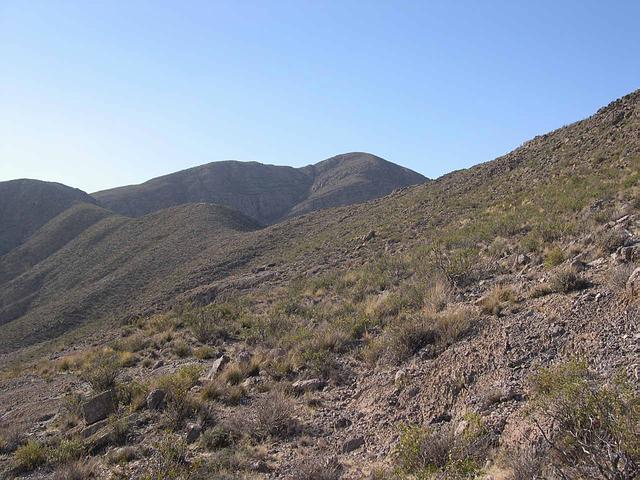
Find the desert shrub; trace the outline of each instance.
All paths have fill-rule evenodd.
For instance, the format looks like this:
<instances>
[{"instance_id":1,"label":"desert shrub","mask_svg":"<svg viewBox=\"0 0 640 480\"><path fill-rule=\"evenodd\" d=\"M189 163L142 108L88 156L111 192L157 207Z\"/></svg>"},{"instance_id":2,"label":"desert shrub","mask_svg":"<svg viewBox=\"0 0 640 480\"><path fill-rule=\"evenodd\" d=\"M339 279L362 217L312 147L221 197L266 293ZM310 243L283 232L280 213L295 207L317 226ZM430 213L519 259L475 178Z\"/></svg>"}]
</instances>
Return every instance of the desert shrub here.
<instances>
[{"instance_id":1,"label":"desert shrub","mask_svg":"<svg viewBox=\"0 0 640 480\"><path fill-rule=\"evenodd\" d=\"M200 439L201 446L210 451L218 450L229 447L232 442L232 437L228 431L222 426L218 425L213 428L207 429L202 435Z\"/></svg>"},{"instance_id":2,"label":"desert shrub","mask_svg":"<svg viewBox=\"0 0 640 480\"><path fill-rule=\"evenodd\" d=\"M444 348L454 343L470 332L477 322L477 315L471 308L459 307L446 310L434 317L434 330L436 334L437 341L440 346Z\"/></svg>"},{"instance_id":3,"label":"desert shrub","mask_svg":"<svg viewBox=\"0 0 640 480\"><path fill-rule=\"evenodd\" d=\"M201 371L199 367L195 366L184 366L173 374L168 375L161 377L158 381L158 387L162 389L166 392L166 408L164 414L164 422L167 427L175 430L182 427L185 420L192 417L198 412L201 406L199 402L190 394L190 390L197 382L200 376Z\"/></svg>"},{"instance_id":4,"label":"desert shrub","mask_svg":"<svg viewBox=\"0 0 640 480\"><path fill-rule=\"evenodd\" d=\"M31 471L46 463L47 459L47 455L46 448L40 443L34 440L29 440L26 444L19 447L14 451L14 462L17 469L21 471Z\"/></svg>"},{"instance_id":5,"label":"desert shrub","mask_svg":"<svg viewBox=\"0 0 640 480\"><path fill-rule=\"evenodd\" d=\"M120 369L118 355L114 352L110 350L100 350L89 355L82 368L81 377L90 384L95 392L101 392L115 387L116 383L116 378Z\"/></svg>"},{"instance_id":6,"label":"desert shrub","mask_svg":"<svg viewBox=\"0 0 640 480\"><path fill-rule=\"evenodd\" d=\"M495 440L483 428L475 429L456 438L450 426L444 426L437 430L432 430L414 426L404 426L401 432L400 438L395 450L395 456L397 469L400 473L412 475L418 478L476 478L481 472L482 464Z\"/></svg>"},{"instance_id":7,"label":"desert shrub","mask_svg":"<svg viewBox=\"0 0 640 480\"><path fill-rule=\"evenodd\" d=\"M140 383L134 380L118 385L117 390L117 397L120 404L129 406L130 411L134 412L143 408L146 404L146 399L149 392L149 388L148 385Z\"/></svg>"},{"instance_id":8,"label":"desert shrub","mask_svg":"<svg viewBox=\"0 0 640 480\"><path fill-rule=\"evenodd\" d=\"M130 367L135 365L139 360L137 355L129 351L122 351L118 353L118 363L120 367Z\"/></svg>"},{"instance_id":9,"label":"desert shrub","mask_svg":"<svg viewBox=\"0 0 640 480\"><path fill-rule=\"evenodd\" d=\"M124 352L138 352L146 348L149 344L149 337L143 332L139 332L124 338L116 340L112 343L112 347L115 351Z\"/></svg>"},{"instance_id":10,"label":"desert shrub","mask_svg":"<svg viewBox=\"0 0 640 480\"><path fill-rule=\"evenodd\" d=\"M282 438L291 434L295 424L292 414L293 406L290 400L280 391L275 390L269 392L264 396L258 399L251 405L249 414L247 419L247 424L250 428L250 434L260 440L271 437Z\"/></svg>"},{"instance_id":11,"label":"desert shrub","mask_svg":"<svg viewBox=\"0 0 640 480\"><path fill-rule=\"evenodd\" d=\"M508 451L505 455L506 457L503 462L509 471L509 480L543 480L543 470L544 464L542 455L537 454L532 448Z\"/></svg>"},{"instance_id":12,"label":"desert shrub","mask_svg":"<svg viewBox=\"0 0 640 480\"><path fill-rule=\"evenodd\" d=\"M427 314L435 314L443 310L453 299L453 289L449 283L443 278L436 277L427 287L424 293L423 301L425 308Z\"/></svg>"},{"instance_id":13,"label":"desert shrub","mask_svg":"<svg viewBox=\"0 0 640 480\"><path fill-rule=\"evenodd\" d=\"M175 339L171 346L171 349L174 354L180 358L184 358L191 355L191 347L187 342L182 339Z\"/></svg>"},{"instance_id":14,"label":"desert shrub","mask_svg":"<svg viewBox=\"0 0 640 480\"><path fill-rule=\"evenodd\" d=\"M155 451L151 463L151 478L156 479L175 479L182 478L188 473L188 464L187 460L188 446L183 438L173 435L168 435L155 445Z\"/></svg>"},{"instance_id":15,"label":"desert shrub","mask_svg":"<svg viewBox=\"0 0 640 480\"><path fill-rule=\"evenodd\" d=\"M480 305L483 313L498 316L502 313L505 303L515 302L516 298L514 290L510 287L502 285L496 285L491 291L491 292L482 299Z\"/></svg>"},{"instance_id":16,"label":"desert shrub","mask_svg":"<svg viewBox=\"0 0 640 480\"><path fill-rule=\"evenodd\" d=\"M245 389L239 385L229 385L219 379L215 379L205 384L201 392L202 399L213 401L218 401L226 405L232 406L240 404L246 395Z\"/></svg>"},{"instance_id":17,"label":"desert shrub","mask_svg":"<svg viewBox=\"0 0 640 480\"><path fill-rule=\"evenodd\" d=\"M93 463L84 461L75 461L61 466L53 473L53 480L85 480L94 478L95 470Z\"/></svg>"},{"instance_id":18,"label":"desert shrub","mask_svg":"<svg viewBox=\"0 0 640 480\"><path fill-rule=\"evenodd\" d=\"M550 291L558 293L567 293L585 288L587 284L572 268L562 268L556 272L549 278L548 285Z\"/></svg>"},{"instance_id":19,"label":"desert shrub","mask_svg":"<svg viewBox=\"0 0 640 480\"><path fill-rule=\"evenodd\" d=\"M321 458L315 455L309 455L295 465L291 476L292 480L338 480L342 474L343 468L336 457Z\"/></svg>"},{"instance_id":20,"label":"desert shrub","mask_svg":"<svg viewBox=\"0 0 640 480\"><path fill-rule=\"evenodd\" d=\"M625 290L627 282L631 274L636 267L634 264L624 264L614 267L612 270L609 279L609 283L612 289L617 290Z\"/></svg>"},{"instance_id":21,"label":"desert shrub","mask_svg":"<svg viewBox=\"0 0 640 480\"><path fill-rule=\"evenodd\" d=\"M462 248L449 250L440 245L436 245L431 250L431 260L439 273L445 277L450 284L457 286L463 286L475 279L474 271L479 262L477 249L473 248Z\"/></svg>"},{"instance_id":22,"label":"desert shrub","mask_svg":"<svg viewBox=\"0 0 640 480\"><path fill-rule=\"evenodd\" d=\"M74 438L70 438L68 439L63 439L56 445L49 448L47 453L48 461L55 465L62 465L76 461L82 458L85 454L86 449L84 444L80 439Z\"/></svg>"},{"instance_id":23,"label":"desert shrub","mask_svg":"<svg viewBox=\"0 0 640 480\"><path fill-rule=\"evenodd\" d=\"M199 347L195 349L193 353L196 358L203 360L207 359L211 359L215 357L217 352L214 348L207 346L202 346L204 347Z\"/></svg>"},{"instance_id":24,"label":"desert shrub","mask_svg":"<svg viewBox=\"0 0 640 480\"><path fill-rule=\"evenodd\" d=\"M554 247L547 251L544 259L544 263L547 268L551 268L557 266L561 264L565 261L565 255L562 249L558 247Z\"/></svg>"},{"instance_id":25,"label":"desert shrub","mask_svg":"<svg viewBox=\"0 0 640 480\"><path fill-rule=\"evenodd\" d=\"M637 434L637 427L640 423L640 398L635 390L624 378L620 377L606 383L603 379L590 372L584 363L573 361L542 370L533 377L531 384L533 393L532 398L533 420L547 444L551 453L549 457L551 466L561 478L599 478L633 480L640 474L640 438Z\"/></svg>"},{"instance_id":26,"label":"desert shrub","mask_svg":"<svg viewBox=\"0 0 640 480\"><path fill-rule=\"evenodd\" d=\"M387 327L380 337L372 341L368 351L364 355L369 357L369 361L374 362L380 358L384 358L387 361L394 364L400 364L412 356L422 348L427 345L432 344L436 341L436 335L432 320L423 315L417 314L407 318L405 317L400 318L395 322Z\"/></svg>"},{"instance_id":27,"label":"desert shrub","mask_svg":"<svg viewBox=\"0 0 640 480\"><path fill-rule=\"evenodd\" d=\"M122 445L126 444L131 428L128 416L111 415L108 419L109 434L109 438L110 442L114 445Z\"/></svg>"},{"instance_id":28,"label":"desert shrub","mask_svg":"<svg viewBox=\"0 0 640 480\"><path fill-rule=\"evenodd\" d=\"M217 339L227 339L234 329L236 321L240 314L238 307L228 303L221 304L213 304L206 307L198 308L186 308L182 315L184 322L196 339L202 343L209 343Z\"/></svg>"},{"instance_id":29,"label":"desert shrub","mask_svg":"<svg viewBox=\"0 0 640 480\"><path fill-rule=\"evenodd\" d=\"M597 240L597 243L604 253L612 253L616 251L619 247L623 246L625 241L627 238L627 234L623 230L619 229L610 229L600 235Z\"/></svg>"},{"instance_id":30,"label":"desert shrub","mask_svg":"<svg viewBox=\"0 0 640 480\"><path fill-rule=\"evenodd\" d=\"M14 451L19 447L25 443L26 439L22 429L18 426L12 425L10 426L3 426L0 430L0 453L6 454L15 452Z\"/></svg>"}]
</instances>

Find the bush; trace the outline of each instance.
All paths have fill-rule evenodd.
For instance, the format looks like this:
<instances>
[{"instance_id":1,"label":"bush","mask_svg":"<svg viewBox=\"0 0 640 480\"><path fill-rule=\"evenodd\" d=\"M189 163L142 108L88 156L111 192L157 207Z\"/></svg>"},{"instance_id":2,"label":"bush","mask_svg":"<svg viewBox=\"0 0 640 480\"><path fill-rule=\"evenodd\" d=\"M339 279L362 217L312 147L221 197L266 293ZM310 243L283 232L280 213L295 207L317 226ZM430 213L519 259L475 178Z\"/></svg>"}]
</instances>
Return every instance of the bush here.
<instances>
[{"instance_id":1,"label":"bush","mask_svg":"<svg viewBox=\"0 0 640 480\"><path fill-rule=\"evenodd\" d=\"M226 405L231 406L240 404L246 393L244 388L239 385L229 385L218 379L216 379L205 384L201 392L202 398L206 400L218 401Z\"/></svg>"},{"instance_id":2,"label":"bush","mask_svg":"<svg viewBox=\"0 0 640 480\"><path fill-rule=\"evenodd\" d=\"M381 337L373 341L369 347L369 351L364 354L368 356L370 361L375 362L378 358L383 357L389 362L396 364L400 364L412 356L422 348L427 345L435 343L436 339L433 323L430 319L420 314L416 314L408 318L401 318L393 324L386 328Z\"/></svg>"},{"instance_id":3,"label":"bush","mask_svg":"<svg viewBox=\"0 0 640 480\"><path fill-rule=\"evenodd\" d=\"M453 289L449 283L444 279L441 278L437 278L426 288L423 301L427 314L435 314L441 311L452 301L453 295Z\"/></svg>"},{"instance_id":4,"label":"bush","mask_svg":"<svg viewBox=\"0 0 640 480\"><path fill-rule=\"evenodd\" d=\"M291 434L294 426L294 420L292 416L293 406L290 400L281 391L271 391L253 403L249 416L247 424L251 428L250 433L259 440L264 440L270 437L283 438Z\"/></svg>"},{"instance_id":5,"label":"bush","mask_svg":"<svg viewBox=\"0 0 640 480\"><path fill-rule=\"evenodd\" d=\"M221 426L217 426L206 430L202 435L200 441L201 445L206 449L210 451L219 450L230 446L233 441L229 432Z\"/></svg>"},{"instance_id":6,"label":"bush","mask_svg":"<svg viewBox=\"0 0 640 480\"><path fill-rule=\"evenodd\" d=\"M616 251L619 247L623 246L625 241L627 238L627 234L623 230L617 229L611 229L602 234L598 239L597 243L600 247L605 253L612 253Z\"/></svg>"},{"instance_id":7,"label":"bush","mask_svg":"<svg viewBox=\"0 0 640 480\"><path fill-rule=\"evenodd\" d=\"M562 268L549 278L548 286L551 292L562 293L567 293L585 288L587 285L585 281L579 277L579 276L572 268Z\"/></svg>"},{"instance_id":8,"label":"bush","mask_svg":"<svg viewBox=\"0 0 640 480\"><path fill-rule=\"evenodd\" d=\"M179 369L176 373L161 377L158 381L158 387L166 392L166 408L164 413L166 426L174 430L182 428L185 420L194 416L200 410L201 406L199 402L190 395L190 390L197 382L201 373L200 368L193 366L186 366Z\"/></svg>"},{"instance_id":9,"label":"bush","mask_svg":"<svg viewBox=\"0 0 640 480\"><path fill-rule=\"evenodd\" d=\"M169 435L161 440L155 447L156 452L153 457L151 467L152 473L151 478L164 479L173 479L182 478L187 472L188 468L187 457L188 447L184 439L173 435Z\"/></svg>"},{"instance_id":10,"label":"bush","mask_svg":"<svg viewBox=\"0 0 640 480\"><path fill-rule=\"evenodd\" d=\"M86 480L94 477L94 468L93 463L88 463L84 461L77 461L63 465L53 473L53 480Z\"/></svg>"},{"instance_id":11,"label":"bush","mask_svg":"<svg viewBox=\"0 0 640 480\"><path fill-rule=\"evenodd\" d=\"M115 387L116 383L116 378L119 372L119 361L118 356L115 352L108 350L103 350L90 354L84 364L81 376L84 380L90 383L95 392L102 392Z\"/></svg>"},{"instance_id":12,"label":"bush","mask_svg":"<svg viewBox=\"0 0 640 480\"><path fill-rule=\"evenodd\" d=\"M84 456L85 452L85 444L79 439L62 439L59 444L49 449L48 456L49 462L55 465L63 465L78 460Z\"/></svg>"},{"instance_id":13,"label":"bush","mask_svg":"<svg viewBox=\"0 0 640 480\"><path fill-rule=\"evenodd\" d=\"M11 426L9 427L3 427L0 433L0 453L6 454L8 453L12 453L19 447L25 443L25 437L23 432L21 428L17 426Z\"/></svg>"},{"instance_id":14,"label":"bush","mask_svg":"<svg viewBox=\"0 0 640 480\"><path fill-rule=\"evenodd\" d=\"M513 303L516 299L515 292L511 287L500 285L496 285L491 291L491 292L482 299L480 304L482 312L486 314L498 316L501 314L505 303Z\"/></svg>"},{"instance_id":15,"label":"bush","mask_svg":"<svg viewBox=\"0 0 640 480\"><path fill-rule=\"evenodd\" d=\"M292 475L292 480L338 480L341 476L343 468L336 457L323 458L313 455L305 458L294 467L294 471Z\"/></svg>"},{"instance_id":16,"label":"bush","mask_svg":"<svg viewBox=\"0 0 640 480\"><path fill-rule=\"evenodd\" d=\"M26 444L17 448L14 454L14 460L16 468L21 471L31 471L46 463L47 458L45 447L40 443L30 439Z\"/></svg>"},{"instance_id":17,"label":"bush","mask_svg":"<svg viewBox=\"0 0 640 480\"><path fill-rule=\"evenodd\" d=\"M184 358L191 355L191 348L188 343L181 339L177 339L172 343L171 348L174 354L180 358Z\"/></svg>"},{"instance_id":18,"label":"bush","mask_svg":"<svg viewBox=\"0 0 640 480\"><path fill-rule=\"evenodd\" d=\"M444 426L437 430L430 430L415 426L405 426L402 430L398 444L395 451L397 469L402 473L412 475L418 478L452 478L477 478L481 471L481 465L485 461L490 448L493 444L493 438L482 428L473 428L460 437L455 436L450 426Z\"/></svg>"},{"instance_id":19,"label":"bush","mask_svg":"<svg viewBox=\"0 0 640 480\"><path fill-rule=\"evenodd\" d=\"M477 321L477 314L470 308L460 307L443 311L434 318L434 327L438 343L442 348L446 348L456 342L469 332L473 328Z\"/></svg>"},{"instance_id":20,"label":"bush","mask_svg":"<svg viewBox=\"0 0 640 480\"><path fill-rule=\"evenodd\" d=\"M547 268L551 268L557 266L561 264L565 261L565 255L562 249L558 247L554 247L547 252L545 256L544 263Z\"/></svg>"},{"instance_id":21,"label":"bush","mask_svg":"<svg viewBox=\"0 0 640 480\"><path fill-rule=\"evenodd\" d=\"M636 429L640 422L640 398L632 386L624 379L620 377L606 383L603 379L589 372L585 364L573 361L542 370L534 376L531 383L533 394L532 400L533 420L551 452L549 459L552 467L561 478L604 478L630 480L640 475L640 438Z\"/></svg>"},{"instance_id":22,"label":"bush","mask_svg":"<svg viewBox=\"0 0 640 480\"><path fill-rule=\"evenodd\" d=\"M201 308L187 308L183 314L183 319L186 325L198 341L202 343L209 343L217 339L224 339L228 338L235 325L235 321L240 313L236 307L225 302L224 304L214 304Z\"/></svg>"}]
</instances>

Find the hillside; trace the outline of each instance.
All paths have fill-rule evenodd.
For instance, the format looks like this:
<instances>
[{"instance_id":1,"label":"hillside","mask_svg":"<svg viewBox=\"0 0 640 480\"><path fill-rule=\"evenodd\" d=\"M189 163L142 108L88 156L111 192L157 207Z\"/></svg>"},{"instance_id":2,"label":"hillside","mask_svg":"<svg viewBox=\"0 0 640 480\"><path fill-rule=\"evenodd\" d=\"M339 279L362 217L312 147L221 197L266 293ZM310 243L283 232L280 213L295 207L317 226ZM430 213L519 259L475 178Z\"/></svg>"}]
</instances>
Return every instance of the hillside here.
<instances>
[{"instance_id":1,"label":"hillside","mask_svg":"<svg viewBox=\"0 0 640 480\"><path fill-rule=\"evenodd\" d=\"M425 178L421 175L372 155L364 153L351 153L337 156L314 165L298 169L290 167L266 165L255 162L244 162L230 161L215 162L156 178L139 185L126 186L94 193L94 198L103 206L124 215L139 216L172 206L188 203L204 202L226 205L238 210L264 224L274 223L288 216L312 211L317 209L357 203L386 195L395 189L424 182Z\"/></svg>"},{"instance_id":2,"label":"hillside","mask_svg":"<svg viewBox=\"0 0 640 480\"><path fill-rule=\"evenodd\" d=\"M134 218L112 215L98 221L43 261L0 287L0 307L15 318L0 327L6 368L0 387L1 465L9 477L179 478L437 480L612 479L635 480L640 474L638 357L640 353L640 90L599 110L591 117L530 140L506 156L365 203L310 212L261 228L247 217L227 208L189 204ZM317 184L317 198L334 191L331 165ZM89 410L110 397L106 419L94 421ZM62 334L82 325L88 327L73 339Z\"/></svg>"},{"instance_id":3,"label":"hillside","mask_svg":"<svg viewBox=\"0 0 640 480\"><path fill-rule=\"evenodd\" d=\"M51 219L68 208L75 202L96 203L93 198L80 190L57 183L26 179L0 182L0 257L22 243L39 228Z\"/></svg>"}]
</instances>

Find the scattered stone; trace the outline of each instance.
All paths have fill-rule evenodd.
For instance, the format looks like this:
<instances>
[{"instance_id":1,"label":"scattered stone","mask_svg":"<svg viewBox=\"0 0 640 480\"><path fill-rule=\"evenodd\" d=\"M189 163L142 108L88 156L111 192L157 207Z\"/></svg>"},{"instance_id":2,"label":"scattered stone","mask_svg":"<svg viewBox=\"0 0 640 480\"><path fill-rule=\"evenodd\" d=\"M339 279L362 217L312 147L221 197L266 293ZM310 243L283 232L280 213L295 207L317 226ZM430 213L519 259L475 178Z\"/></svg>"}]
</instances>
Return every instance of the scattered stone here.
<instances>
[{"instance_id":1,"label":"scattered stone","mask_svg":"<svg viewBox=\"0 0 640 480\"><path fill-rule=\"evenodd\" d=\"M531 261L530 257L525 254L520 254L516 256L515 263L517 265L526 265Z\"/></svg>"},{"instance_id":2,"label":"scattered stone","mask_svg":"<svg viewBox=\"0 0 640 480\"><path fill-rule=\"evenodd\" d=\"M106 419L99 421L88 426L82 430L80 432L80 436L83 438L89 438L101 429L107 425L108 421L109 420Z\"/></svg>"},{"instance_id":3,"label":"scattered stone","mask_svg":"<svg viewBox=\"0 0 640 480\"><path fill-rule=\"evenodd\" d=\"M250 352L246 351L243 351L239 352L236 358L237 363L241 365L246 365L250 363L252 357Z\"/></svg>"},{"instance_id":4,"label":"scattered stone","mask_svg":"<svg viewBox=\"0 0 640 480\"><path fill-rule=\"evenodd\" d=\"M221 372L224 367L230 360L228 356L223 354L223 355L216 359L213 363L211 368L208 373L206 377L207 380L212 380L215 376Z\"/></svg>"},{"instance_id":5,"label":"scattered stone","mask_svg":"<svg viewBox=\"0 0 640 480\"><path fill-rule=\"evenodd\" d=\"M271 470L268 465L264 460L260 460L251 464L251 469L256 472L261 473L269 473Z\"/></svg>"},{"instance_id":6,"label":"scattered stone","mask_svg":"<svg viewBox=\"0 0 640 480\"><path fill-rule=\"evenodd\" d=\"M187 425L187 433L186 440L188 444L190 444L196 441L199 437L202 432L202 428L199 424L195 423L191 423Z\"/></svg>"},{"instance_id":7,"label":"scattered stone","mask_svg":"<svg viewBox=\"0 0 640 480\"><path fill-rule=\"evenodd\" d=\"M570 268L572 269L576 272L582 272L587 269L586 268L586 264L582 261L578 259L574 259L570 264Z\"/></svg>"},{"instance_id":8,"label":"scattered stone","mask_svg":"<svg viewBox=\"0 0 640 480\"><path fill-rule=\"evenodd\" d=\"M365 442L363 437L357 437L350 439L345 442L342 447L342 452L345 453L349 453L356 450L360 448L364 445Z\"/></svg>"},{"instance_id":9,"label":"scattered stone","mask_svg":"<svg viewBox=\"0 0 640 480\"><path fill-rule=\"evenodd\" d=\"M469 426L469 422L465 420L463 420L458 423L455 430L453 434L457 437L462 435L468 427Z\"/></svg>"},{"instance_id":10,"label":"scattered stone","mask_svg":"<svg viewBox=\"0 0 640 480\"><path fill-rule=\"evenodd\" d=\"M154 389L148 394L146 402L147 406L150 410L156 410L160 408L164 399L166 395L166 391L159 389Z\"/></svg>"},{"instance_id":11,"label":"scattered stone","mask_svg":"<svg viewBox=\"0 0 640 480\"><path fill-rule=\"evenodd\" d=\"M396 372L394 379L396 385L400 385L401 384L406 380L407 374L405 370L401 369Z\"/></svg>"},{"instance_id":12,"label":"scattered stone","mask_svg":"<svg viewBox=\"0 0 640 480\"><path fill-rule=\"evenodd\" d=\"M326 382L322 380L317 378L305 380L300 380L293 383L292 387L296 393L300 394L305 392L314 391L320 390L326 386Z\"/></svg>"},{"instance_id":13,"label":"scattered stone","mask_svg":"<svg viewBox=\"0 0 640 480\"><path fill-rule=\"evenodd\" d=\"M632 297L636 296L640 290L640 267L637 267L632 273L629 277L626 284L626 289L628 294Z\"/></svg>"},{"instance_id":14,"label":"scattered stone","mask_svg":"<svg viewBox=\"0 0 640 480\"><path fill-rule=\"evenodd\" d=\"M115 412L117 407L113 390L108 390L92 397L83 404L82 405L82 411L86 424L89 425L106 418L111 414Z\"/></svg>"},{"instance_id":15,"label":"scattered stone","mask_svg":"<svg viewBox=\"0 0 640 480\"><path fill-rule=\"evenodd\" d=\"M351 425L351 421L347 418L345 417L341 417L334 422L334 427L337 429L341 429L346 428Z\"/></svg>"},{"instance_id":16,"label":"scattered stone","mask_svg":"<svg viewBox=\"0 0 640 480\"><path fill-rule=\"evenodd\" d=\"M371 240L376 237L376 233L374 230L370 230L362 239L362 243L367 242Z\"/></svg>"},{"instance_id":17,"label":"scattered stone","mask_svg":"<svg viewBox=\"0 0 640 480\"><path fill-rule=\"evenodd\" d=\"M159 360L153 365L152 369L155 370L164 366L164 362L163 360Z\"/></svg>"}]
</instances>

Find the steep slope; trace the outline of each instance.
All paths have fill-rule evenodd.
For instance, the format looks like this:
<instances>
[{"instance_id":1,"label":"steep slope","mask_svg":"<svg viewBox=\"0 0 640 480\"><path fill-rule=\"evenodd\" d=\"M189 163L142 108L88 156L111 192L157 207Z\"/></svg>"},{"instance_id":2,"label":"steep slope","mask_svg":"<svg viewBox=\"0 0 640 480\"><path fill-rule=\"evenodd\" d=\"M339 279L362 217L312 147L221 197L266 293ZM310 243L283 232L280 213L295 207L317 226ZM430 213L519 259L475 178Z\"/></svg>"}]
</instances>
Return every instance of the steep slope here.
<instances>
[{"instance_id":1,"label":"steep slope","mask_svg":"<svg viewBox=\"0 0 640 480\"><path fill-rule=\"evenodd\" d=\"M105 218L116 214L97 205L81 202L77 202L52 219L40 228L25 242L0 258L0 285L18 276L31 268L61 248L92 225Z\"/></svg>"},{"instance_id":2,"label":"steep slope","mask_svg":"<svg viewBox=\"0 0 640 480\"><path fill-rule=\"evenodd\" d=\"M334 157L318 164L300 169L249 162L226 161L207 164L153 179L139 185L125 186L92 194L101 205L119 213L130 216L139 216L171 206L195 202L203 202L227 205L265 224L274 223L288 215L304 213L321 208L355 203L386 195L394 189L424 182L426 178L416 173L366 153L352 153Z\"/></svg>"},{"instance_id":3,"label":"steep slope","mask_svg":"<svg viewBox=\"0 0 640 480\"><path fill-rule=\"evenodd\" d=\"M22 243L39 228L51 219L68 208L75 202L96 203L94 199L83 191L57 183L26 179L0 182L0 257Z\"/></svg>"},{"instance_id":4,"label":"steep slope","mask_svg":"<svg viewBox=\"0 0 640 480\"><path fill-rule=\"evenodd\" d=\"M187 204L133 219L117 215L105 216L57 251L21 275L4 284L0 294L0 321L4 350L54 337L91 319L108 318L124 314L134 306L151 304L160 295L171 296L187 274L196 272L211 263L222 265L229 261L228 250L233 250L236 237L241 233L261 227L254 220L226 207L207 204ZM209 250L219 251L212 258L206 254Z\"/></svg>"},{"instance_id":5,"label":"steep slope","mask_svg":"<svg viewBox=\"0 0 640 480\"><path fill-rule=\"evenodd\" d=\"M359 203L391 193L395 189L423 183L427 180L417 173L389 162L376 156L359 152L339 155L302 169L314 180L306 199L296 205L289 211L288 216L300 215L324 208L340 206Z\"/></svg>"}]
</instances>

